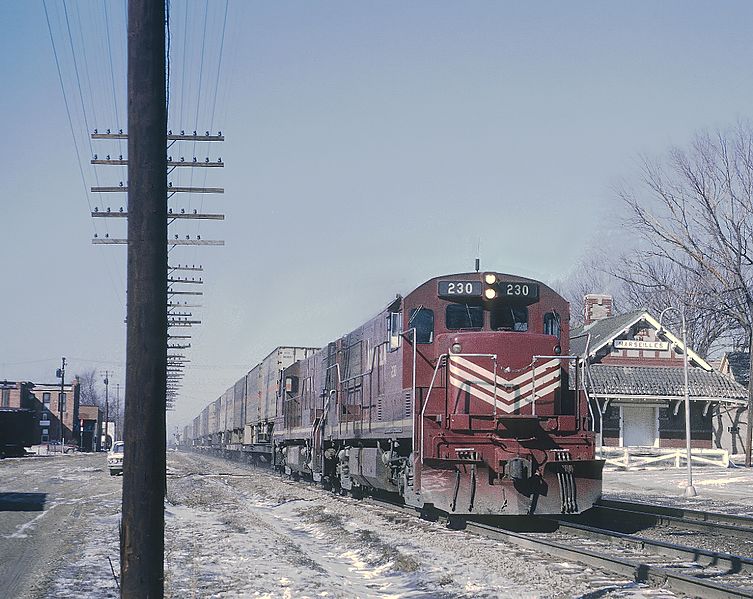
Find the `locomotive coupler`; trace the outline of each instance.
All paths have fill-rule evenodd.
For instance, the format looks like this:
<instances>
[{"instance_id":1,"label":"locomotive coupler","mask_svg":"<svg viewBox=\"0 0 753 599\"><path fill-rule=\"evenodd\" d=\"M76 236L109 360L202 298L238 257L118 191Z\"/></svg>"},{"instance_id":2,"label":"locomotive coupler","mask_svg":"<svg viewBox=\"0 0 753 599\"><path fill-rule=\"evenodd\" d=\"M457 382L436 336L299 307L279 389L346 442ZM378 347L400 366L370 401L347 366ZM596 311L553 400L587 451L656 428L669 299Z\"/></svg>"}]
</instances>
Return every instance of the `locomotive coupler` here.
<instances>
[{"instance_id":1,"label":"locomotive coupler","mask_svg":"<svg viewBox=\"0 0 753 599\"><path fill-rule=\"evenodd\" d=\"M507 472L510 478L514 480L527 480L531 475L531 461L520 457L511 459L507 463Z\"/></svg>"}]
</instances>

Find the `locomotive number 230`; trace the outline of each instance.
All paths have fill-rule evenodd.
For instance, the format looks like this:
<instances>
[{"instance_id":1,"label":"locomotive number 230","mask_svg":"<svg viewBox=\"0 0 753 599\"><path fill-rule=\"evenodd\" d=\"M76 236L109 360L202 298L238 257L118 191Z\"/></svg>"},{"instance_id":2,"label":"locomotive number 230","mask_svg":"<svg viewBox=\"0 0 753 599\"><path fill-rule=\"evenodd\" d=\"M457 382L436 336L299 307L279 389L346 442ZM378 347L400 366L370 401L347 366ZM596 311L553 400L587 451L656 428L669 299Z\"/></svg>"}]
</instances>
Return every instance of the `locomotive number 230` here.
<instances>
[{"instance_id":1,"label":"locomotive number 230","mask_svg":"<svg viewBox=\"0 0 753 599\"><path fill-rule=\"evenodd\" d=\"M537 300L539 293L539 288L537 284L520 282L500 281L498 285L499 292L502 297L513 298L517 298L529 300Z\"/></svg>"},{"instance_id":2,"label":"locomotive number 230","mask_svg":"<svg viewBox=\"0 0 753 599\"><path fill-rule=\"evenodd\" d=\"M472 282L456 282L449 282L447 292L449 294L468 295L472 295L474 290Z\"/></svg>"},{"instance_id":3,"label":"locomotive number 230","mask_svg":"<svg viewBox=\"0 0 753 599\"><path fill-rule=\"evenodd\" d=\"M529 296L529 289L528 285L524 284L518 284L508 283L505 287L505 294L509 296Z\"/></svg>"},{"instance_id":4,"label":"locomotive number 230","mask_svg":"<svg viewBox=\"0 0 753 599\"><path fill-rule=\"evenodd\" d=\"M439 296L481 296L482 290L482 286L480 281L439 281L438 288L438 292Z\"/></svg>"}]
</instances>

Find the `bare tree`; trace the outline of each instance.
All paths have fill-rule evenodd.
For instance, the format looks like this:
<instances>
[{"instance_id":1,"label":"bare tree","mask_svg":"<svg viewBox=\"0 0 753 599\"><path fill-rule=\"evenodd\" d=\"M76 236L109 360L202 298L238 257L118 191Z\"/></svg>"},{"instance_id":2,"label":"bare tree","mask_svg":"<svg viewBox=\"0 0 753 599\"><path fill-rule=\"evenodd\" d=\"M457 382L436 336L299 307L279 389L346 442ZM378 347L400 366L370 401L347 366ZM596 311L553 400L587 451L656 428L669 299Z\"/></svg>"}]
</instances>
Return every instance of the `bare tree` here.
<instances>
[{"instance_id":1,"label":"bare tree","mask_svg":"<svg viewBox=\"0 0 753 599\"><path fill-rule=\"evenodd\" d=\"M100 398L99 379L97 370L93 368L94 369L87 370L77 375L80 383L80 403L83 405L100 405Z\"/></svg>"},{"instance_id":2,"label":"bare tree","mask_svg":"<svg viewBox=\"0 0 753 599\"><path fill-rule=\"evenodd\" d=\"M631 251L618 258L605 258L602 252L593 251L574 269L566 279L554 282L553 286L571 303L571 324L575 326L583 324L583 297L589 293L605 293L612 296L615 313L644 309L658 316L663 309L677 302L677 297L684 297L696 291L697 285L682 271L653 257L642 257L637 266ZM702 311L696 306L688 306L686 310L689 346L702 356L708 356L713 346L729 333L726 321L717 311ZM679 318L676 313L669 312L664 322L670 328L679 330Z\"/></svg>"},{"instance_id":3,"label":"bare tree","mask_svg":"<svg viewBox=\"0 0 753 599\"><path fill-rule=\"evenodd\" d=\"M623 300L623 282L613 274L613 265L606 263L601 254L594 251L588 253L584 259L564 278L553 282L551 286L570 303L570 318L571 326L578 326L584 323L584 296L593 293L602 293L611 295L613 299L613 305L616 312L624 309Z\"/></svg>"},{"instance_id":4,"label":"bare tree","mask_svg":"<svg viewBox=\"0 0 753 599\"><path fill-rule=\"evenodd\" d=\"M643 160L642 181L638 188L622 190L619 194L629 209L629 223L645 243L628 261L637 281L659 283L649 267L656 266L686 282L684 290L666 287L685 308L688 315L696 319L717 315L719 326L727 333L742 332L750 347L753 329L753 174L753 131L749 124L739 124L735 129L714 134L698 134L687 150L672 148L664 161ZM746 465L751 466L751 448L753 404L753 380L749 388Z\"/></svg>"},{"instance_id":5,"label":"bare tree","mask_svg":"<svg viewBox=\"0 0 753 599\"><path fill-rule=\"evenodd\" d=\"M670 305L684 307L686 317L688 344L694 351L705 357L711 354L712 350L721 343L729 343L730 335L736 328L722 312L712 307L714 302L703 296L706 291L702 282L698 281L691 271L677 267L674 263L658 259L654 256L642 256L639 251L638 256L626 253L619 268L614 270L614 276L621 280L625 308L631 309L644 308L657 315ZM668 327L676 330L680 329L680 316L675 312L668 312L664 322Z\"/></svg>"}]
</instances>

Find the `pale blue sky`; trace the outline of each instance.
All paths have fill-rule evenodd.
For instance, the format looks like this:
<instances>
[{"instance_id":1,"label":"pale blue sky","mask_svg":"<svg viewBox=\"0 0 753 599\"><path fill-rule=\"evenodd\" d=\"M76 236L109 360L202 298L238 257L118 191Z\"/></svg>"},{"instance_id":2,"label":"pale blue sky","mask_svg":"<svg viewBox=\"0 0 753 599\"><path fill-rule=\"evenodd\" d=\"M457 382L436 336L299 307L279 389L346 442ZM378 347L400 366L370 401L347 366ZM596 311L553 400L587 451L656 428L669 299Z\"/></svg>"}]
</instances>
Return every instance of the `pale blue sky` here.
<instances>
[{"instance_id":1,"label":"pale blue sky","mask_svg":"<svg viewBox=\"0 0 753 599\"><path fill-rule=\"evenodd\" d=\"M215 88L224 2L209 2L203 64L201 56L205 3L173 1L171 128L221 129L228 140L208 156L225 160L226 168L207 177L207 184L225 186L224 197L188 198L171 205L225 212L225 224L203 224L199 230L203 238L225 238L226 247L176 251L177 261L204 264L205 294L183 394L169 424L183 424L277 345L320 345L344 333L378 311L397 292L405 293L432 275L471 269L479 240L483 268L519 273L548 281L565 276L597 237L614 237L612 217L619 209L611 187L623 178L633 178L639 153L659 154L672 144L684 144L698 129L724 127L751 116L751 2L245 2L230 0L219 87ZM0 150L2 211L0 321L0 378L50 380L62 354L70 358L71 372L109 367L123 383L125 248L91 246L91 235L106 228L88 216L89 206L124 206L125 199L86 194L65 112L42 2L0 2L0 111L4 116ZM113 97L102 3L68 1L67 6L77 56L89 128L125 127L123 2L107 3L116 92ZM46 1L64 75L87 186L114 183L126 177L115 167L90 168L90 155L61 0ZM118 154L113 147L94 146L94 152ZM110 234L124 230L110 222Z\"/></svg>"}]
</instances>

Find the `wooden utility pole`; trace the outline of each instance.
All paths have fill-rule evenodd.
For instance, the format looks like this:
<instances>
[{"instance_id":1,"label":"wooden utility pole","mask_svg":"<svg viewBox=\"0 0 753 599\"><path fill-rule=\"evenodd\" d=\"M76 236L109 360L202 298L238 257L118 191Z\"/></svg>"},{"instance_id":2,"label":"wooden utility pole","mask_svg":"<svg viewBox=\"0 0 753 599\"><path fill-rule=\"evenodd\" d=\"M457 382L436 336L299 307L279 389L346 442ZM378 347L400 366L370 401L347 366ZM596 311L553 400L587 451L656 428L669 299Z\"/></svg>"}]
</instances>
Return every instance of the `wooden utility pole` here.
<instances>
[{"instance_id":1,"label":"wooden utility pole","mask_svg":"<svg viewBox=\"0 0 753 599\"><path fill-rule=\"evenodd\" d=\"M60 415L60 440L61 444L60 449L62 454L64 451L65 440L64 436L65 434L64 427L64 416L66 408L66 399L64 385L65 387L65 374L66 358L62 356L62 363L61 368L56 371L56 376L61 379L60 390L58 401L58 411Z\"/></svg>"},{"instance_id":2,"label":"wooden utility pole","mask_svg":"<svg viewBox=\"0 0 753 599\"><path fill-rule=\"evenodd\" d=\"M107 369L104 374L105 394L105 449L109 450L112 445L108 440L109 424L109 372ZM114 436L112 440L114 442Z\"/></svg>"},{"instance_id":3,"label":"wooden utility pole","mask_svg":"<svg viewBox=\"0 0 753 599\"><path fill-rule=\"evenodd\" d=\"M128 243L126 388L124 434L123 500L121 534L121 598L160 599L164 593L164 507L166 452L166 424L165 420L167 320L165 305L167 301L167 204L165 194L167 186L167 162L165 139L167 127L165 49L165 2L149 0L128 0Z\"/></svg>"}]
</instances>

